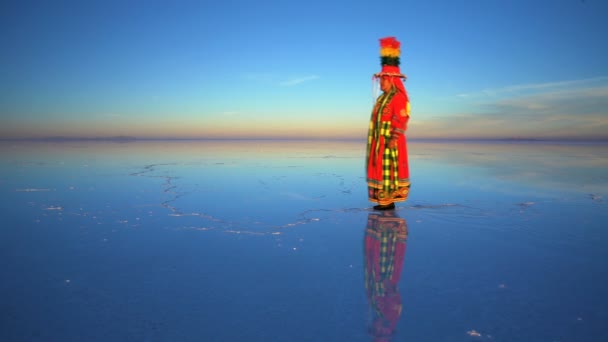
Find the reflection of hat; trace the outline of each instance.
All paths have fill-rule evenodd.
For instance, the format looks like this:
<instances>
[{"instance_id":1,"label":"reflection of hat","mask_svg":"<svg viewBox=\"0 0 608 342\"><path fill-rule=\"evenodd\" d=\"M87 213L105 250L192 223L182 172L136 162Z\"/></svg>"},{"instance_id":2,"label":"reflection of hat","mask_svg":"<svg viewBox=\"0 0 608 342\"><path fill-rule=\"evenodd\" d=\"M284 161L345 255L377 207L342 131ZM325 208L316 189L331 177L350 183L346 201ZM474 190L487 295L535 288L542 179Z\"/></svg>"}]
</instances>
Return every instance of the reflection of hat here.
<instances>
[{"instance_id":1,"label":"reflection of hat","mask_svg":"<svg viewBox=\"0 0 608 342\"><path fill-rule=\"evenodd\" d=\"M382 68L381 72L375 74L374 76L378 77L383 76L391 76L403 78L407 77L401 73L399 68L400 62L400 42L394 37L380 38L380 50L381 64Z\"/></svg>"}]
</instances>

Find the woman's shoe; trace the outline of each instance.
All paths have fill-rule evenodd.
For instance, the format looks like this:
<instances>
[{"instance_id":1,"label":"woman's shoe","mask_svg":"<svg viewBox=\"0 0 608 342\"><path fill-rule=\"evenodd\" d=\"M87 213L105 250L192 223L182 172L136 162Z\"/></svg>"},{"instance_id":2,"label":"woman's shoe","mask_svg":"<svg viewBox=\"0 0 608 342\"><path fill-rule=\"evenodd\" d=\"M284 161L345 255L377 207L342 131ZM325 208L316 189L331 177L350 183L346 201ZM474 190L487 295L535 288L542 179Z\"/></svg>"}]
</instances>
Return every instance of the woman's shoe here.
<instances>
[{"instance_id":1,"label":"woman's shoe","mask_svg":"<svg viewBox=\"0 0 608 342\"><path fill-rule=\"evenodd\" d=\"M387 205L377 205L372 208L375 210L391 210L395 209L395 204L393 203L391 203Z\"/></svg>"}]
</instances>

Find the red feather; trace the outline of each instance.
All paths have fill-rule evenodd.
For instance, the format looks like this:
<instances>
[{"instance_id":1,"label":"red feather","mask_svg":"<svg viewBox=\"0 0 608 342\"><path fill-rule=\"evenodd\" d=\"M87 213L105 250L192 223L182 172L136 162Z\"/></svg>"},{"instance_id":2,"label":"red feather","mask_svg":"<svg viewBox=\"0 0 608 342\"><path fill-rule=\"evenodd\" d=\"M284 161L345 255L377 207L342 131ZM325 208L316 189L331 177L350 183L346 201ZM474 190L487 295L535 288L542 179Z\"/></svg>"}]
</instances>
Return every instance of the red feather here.
<instances>
[{"instance_id":1,"label":"red feather","mask_svg":"<svg viewBox=\"0 0 608 342\"><path fill-rule=\"evenodd\" d=\"M385 38L381 38L380 41L380 45L382 48L389 47L397 49L401 48L400 47L400 42L394 37L387 37Z\"/></svg>"}]
</instances>

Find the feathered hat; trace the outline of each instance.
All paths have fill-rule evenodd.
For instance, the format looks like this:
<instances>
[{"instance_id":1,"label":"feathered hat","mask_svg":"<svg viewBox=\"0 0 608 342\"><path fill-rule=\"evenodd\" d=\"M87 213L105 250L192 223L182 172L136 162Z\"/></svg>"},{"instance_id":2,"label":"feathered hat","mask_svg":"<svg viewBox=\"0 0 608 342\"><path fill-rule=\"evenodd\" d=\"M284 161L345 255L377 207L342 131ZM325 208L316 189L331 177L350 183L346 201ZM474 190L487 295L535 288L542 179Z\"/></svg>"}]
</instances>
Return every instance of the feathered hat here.
<instances>
[{"instance_id":1,"label":"feathered hat","mask_svg":"<svg viewBox=\"0 0 608 342\"><path fill-rule=\"evenodd\" d=\"M386 37L380 39L380 56L382 69L381 72L374 74L375 77L386 76L391 76L403 78L405 79L407 77L401 73L399 68L400 62L400 42L394 37Z\"/></svg>"}]
</instances>

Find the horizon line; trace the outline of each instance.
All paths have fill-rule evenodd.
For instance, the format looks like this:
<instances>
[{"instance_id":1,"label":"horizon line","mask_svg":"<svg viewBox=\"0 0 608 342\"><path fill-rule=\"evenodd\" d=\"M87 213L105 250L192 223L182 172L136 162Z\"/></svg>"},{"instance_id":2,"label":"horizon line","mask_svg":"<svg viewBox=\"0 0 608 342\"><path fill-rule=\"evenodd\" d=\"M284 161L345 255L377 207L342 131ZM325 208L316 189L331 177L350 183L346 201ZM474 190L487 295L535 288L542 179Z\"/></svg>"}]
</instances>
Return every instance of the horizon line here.
<instances>
[{"instance_id":1,"label":"horizon line","mask_svg":"<svg viewBox=\"0 0 608 342\"><path fill-rule=\"evenodd\" d=\"M43 142L69 142L74 141L125 142L148 141L265 141L366 141L366 137L275 137L232 137L228 138L220 137L145 137L123 136L45 136L43 137L12 137L8 138L0 137L0 141L6 142L10 141ZM608 142L608 137L562 137L557 136L553 137L415 137L407 138L407 141L499 141L522 142L554 142L558 141L571 142Z\"/></svg>"}]
</instances>

